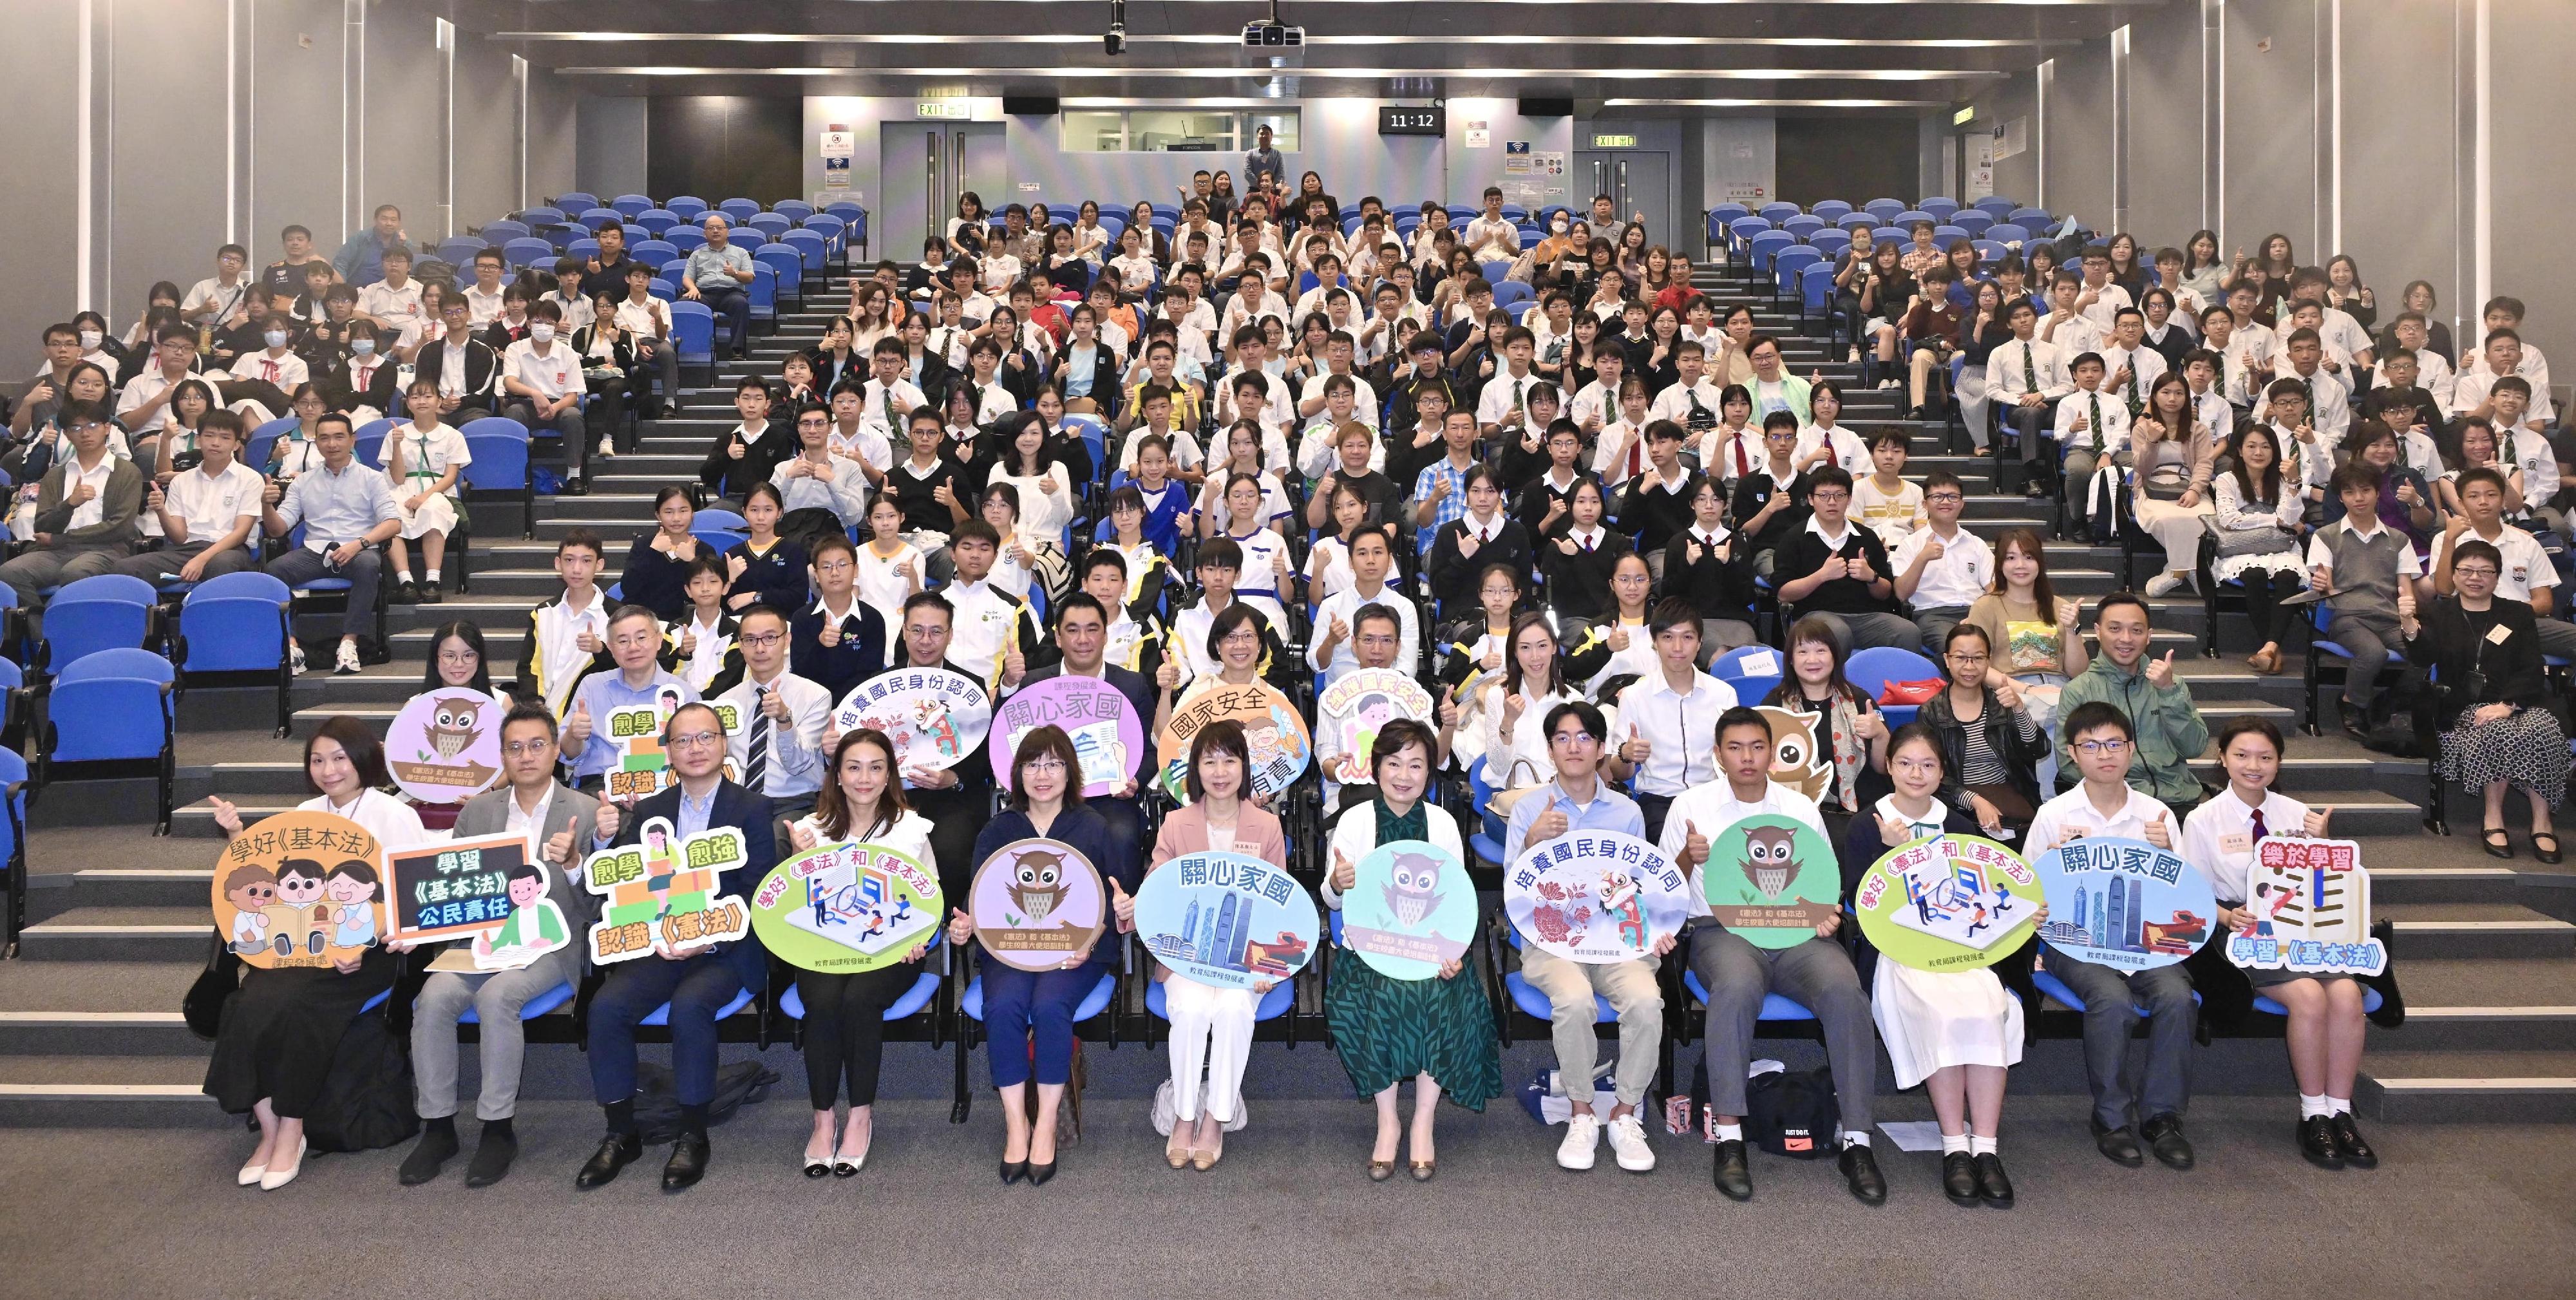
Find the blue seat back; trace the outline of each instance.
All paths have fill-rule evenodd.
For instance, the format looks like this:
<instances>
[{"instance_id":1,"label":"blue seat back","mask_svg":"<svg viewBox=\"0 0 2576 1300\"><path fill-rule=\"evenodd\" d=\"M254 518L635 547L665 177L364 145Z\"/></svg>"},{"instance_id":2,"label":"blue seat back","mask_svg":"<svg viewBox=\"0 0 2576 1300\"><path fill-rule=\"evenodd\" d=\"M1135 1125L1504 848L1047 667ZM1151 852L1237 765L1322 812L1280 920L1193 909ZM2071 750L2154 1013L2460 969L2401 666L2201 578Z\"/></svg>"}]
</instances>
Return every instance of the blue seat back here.
<instances>
[{"instance_id":1,"label":"blue seat back","mask_svg":"<svg viewBox=\"0 0 2576 1300\"><path fill-rule=\"evenodd\" d=\"M649 196L638 194L628 194L617 197L607 205L624 216L631 218L652 209L656 206Z\"/></svg>"},{"instance_id":2,"label":"blue seat back","mask_svg":"<svg viewBox=\"0 0 2576 1300\"><path fill-rule=\"evenodd\" d=\"M671 242L661 239L649 239L633 244L630 249L632 259L652 267L657 271L681 257L679 249Z\"/></svg>"},{"instance_id":3,"label":"blue seat back","mask_svg":"<svg viewBox=\"0 0 2576 1300\"><path fill-rule=\"evenodd\" d=\"M528 428L517 420L501 416L486 416L469 421L458 430L460 434L467 437L484 436L512 436L523 442L531 436Z\"/></svg>"},{"instance_id":4,"label":"blue seat back","mask_svg":"<svg viewBox=\"0 0 2576 1300\"><path fill-rule=\"evenodd\" d=\"M1748 255L1752 266L1757 272L1768 273L1772 259L1778 252L1791 246L1796 242L1795 237L1783 231L1769 230L1753 236L1748 245Z\"/></svg>"},{"instance_id":5,"label":"blue seat back","mask_svg":"<svg viewBox=\"0 0 2576 1300\"><path fill-rule=\"evenodd\" d=\"M692 520L692 526L738 532L747 532L748 525L743 515L733 510L717 507L695 511Z\"/></svg>"},{"instance_id":6,"label":"blue seat back","mask_svg":"<svg viewBox=\"0 0 2576 1300\"><path fill-rule=\"evenodd\" d=\"M228 672L276 669L286 661L291 595L283 582L264 573L246 571L222 575L192 590L181 607L179 628L187 654L181 668L189 672Z\"/></svg>"},{"instance_id":7,"label":"blue seat back","mask_svg":"<svg viewBox=\"0 0 2576 1300\"><path fill-rule=\"evenodd\" d=\"M823 270L829 255L829 237L820 231L809 229L793 229L780 235L775 246L798 253L802 261L802 272L808 274L818 273Z\"/></svg>"},{"instance_id":8,"label":"blue seat back","mask_svg":"<svg viewBox=\"0 0 2576 1300\"><path fill-rule=\"evenodd\" d=\"M762 211L759 203L744 197L731 197L718 204L716 210L726 216L729 222L736 225L744 224L747 220Z\"/></svg>"},{"instance_id":9,"label":"blue seat back","mask_svg":"<svg viewBox=\"0 0 2576 1300\"><path fill-rule=\"evenodd\" d=\"M1833 268L1819 253L1817 261L1804 267L1799 273L1799 293L1803 310L1814 313L1821 313L1828 309L1831 300Z\"/></svg>"},{"instance_id":10,"label":"blue seat back","mask_svg":"<svg viewBox=\"0 0 2576 1300\"><path fill-rule=\"evenodd\" d=\"M524 223L509 218L486 223L478 231L486 240L497 245L504 245L508 240L529 237L533 231Z\"/></svg>"},{"instance_id":11,"label":"blue seat back","mask_svg":"<svg viewBox=\"0 0 2576 1300\"><path fill-rule=\"evenodd\" d=\"M1861 205L1861 210L1865 211L1882 224L1889 222L1906 210L1906 205L1901 201L1890 198L1878 198Z\"/></svg>"},{"instance_id":12,"label":"blue seat back","mask_svg":"<svg viewBox=\"0 0 2576 1300\"><path fill-rule=\"evenodd\" d=\"M714 314L704 303L683 300L670 303L672 334L679 358L682 362L702 362L711 360L714 346Z\"/></svg>"},{"instance_id":13,"label":"blue seat back","mask_svg":"<svg viewBox=\"0 0 2576 1300\"><path fill-rule=\"evenodd\" d=\"M460 479L465 489L471 491L521 491L528 485L530 441L522 431L518 433L464 433L463 440L472 459L460 471Z\"/></svg>"},{"instance_id":14,"label":"blue seat back","mask_svg":"<svg viewBox=\"0 0 2576 1300\"><path fill-rule=\"evenodd\" d=\"M662 237L684 256L705 246L708 241L702 230L694 225L683 224L669 229Z\"/></svg>"},{"instance_id":15,"label":"blue seat back","mask_svg":"<svg viewBox=\"0 0 2576 1300\"><path fill-rule=\"evenodd\" d=\"M795 222L802 222L815 215L816 209L809 203L799 200L789 199L773 203L770 210Z\"/></svg>"},{"instance_id":16,"label":"blue seat back","mask_svg":"<svg viewBox=\"0 0 2576 1300\"><path fill-rule=\"evenodd\" d=\"M1961 206L1956 200L1945 197L1933 197L1924 199L1916 205L1916 209L1930 214L1936 221L1946 221L1961 210Z\"/></svg>"},{"instance_id":17,"label":"blue seat back","mask_svg":"<svg viewBox=\"0 0 2576 1300\"><path fill-rule=\"evenodd\" d=\"M684 219L693 221L708 210L710 205L704 199L691 195L678 195L668 200L661 206Z\"/></svg>"},{"instance_id":18,"label":"blue seat back","mask_svg":"<svg viewBox=\"0 0 2576 1300\"><path fill-rule=\"evenodd\" d=\"M1989 240L2001 243L2027 243L2030 238L2029 230L2018 224L2006 222L1999 222L1988 227L1984 236Z\"/></svg>"},{"instance_id":19,"label":"blue seat back","mask_svg":"<svg viewBox=\"0 0 2576 1300\"><path fill-rule=\"evenodd\" d=\"M1811 214L1829 223L1838 222L1853 211L1852 204L1838 199L1819 201L1809 208Z\"/></svg>"}]
</instances>

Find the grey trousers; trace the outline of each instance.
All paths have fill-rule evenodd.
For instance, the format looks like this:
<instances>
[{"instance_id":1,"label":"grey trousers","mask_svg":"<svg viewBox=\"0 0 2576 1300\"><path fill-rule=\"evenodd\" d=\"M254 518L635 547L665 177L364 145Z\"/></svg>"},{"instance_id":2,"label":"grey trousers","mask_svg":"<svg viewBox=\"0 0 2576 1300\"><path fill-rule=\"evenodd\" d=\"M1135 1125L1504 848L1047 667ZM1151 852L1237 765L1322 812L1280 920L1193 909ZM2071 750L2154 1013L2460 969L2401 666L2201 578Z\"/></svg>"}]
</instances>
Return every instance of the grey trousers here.
<instances>
[{"instance_id":1,"label":"grey trousers","mask_svg":"<svg viewBox=\"0 0 2576 1300\"><path fill-rule=\"evenodd\" d=\"M2094 1119L2107 1129L2131 1125L2133 1100L2137 1123L2166 1114L2179 1116L2187 1105L2189 1056L2196 1018L2190 975L2180 963L2130 974L2074 959L2052 950L2044 955L2044 967L2086 1003L2083 1018L2084 1053L2089 1086L2094 1098ZM2148 1012L2149 1033L2142 1085L2134 1097L2124 1077L2128 1046L2140 1007Z\"/></svg>"},{"instance_id":2,"label":"grey trousers","mask_svg":"<svg viewBox=\"0 0 2576 1300\"><path fill-rule=\"evenodd\" d=\"M1967 607L1952 606L1920 608L1916 609L1912 619L1922 638L1921 652L1937 661L1943 660L1948 634L1967 616ZM2571 625L2571 630L2576 630L2576 625Z\"/></svg>"},{"instance_id":3,"label":"grey trousers","mask_svg":"<svg viewBox=\"0 0 2576 1300\"><path fill-rule=\"evenodd\" d=\"M2367 709L2373 700L2376 682L2393 652L2403 645L2394 613L2383 614L2377 611L2336 611L2331 615L2327 637L2351 652L2342 700L2359 709Z\"/></svg>"},{"instance_id":4,"label":"grey trousers","mask_svg":"<svg viewBox=\"0 0 2576 1300\"><path fill-rule=\"evenodd\" d=\"M1912 620L1890 613L1843 614L1819 611L1813 616L1833 621L1843 630L1846 647L1853 650L1872 647L1890 646L1916 652L1923 651L1923 634Z\"/></svg>"},{"instance_id":5,"label":"grey trousers","mask_svg":"<svg viewBox=\"0 0 2576 1300\"><path fill-rule=\"evenodd\" d=\"M130 557L133 548L128 543L96 547L31 549L0 565L0 580L19 593L23 602L43 590L115 571L120 562Z\"/></svg>"},{"instance_id":6,"label":"grey trousers","mask_svg":"<svg viewBox=\"0 0 2576 1300\"><path fill-rule=\"evenodd\" d=\"M1700 921L1689 938L1691 968L1709 997L1704 1032L1710 1108L1716 1114L1742 1117L1746 1110L1746 1081L1758 1016L1766 994L1774 991L1813 1011L1821 1024L1836 1091L1841 1129L1864 1135L1871 1129L1876 1079L1877 1047L1869 1003L1848 953L1832 940L1814 939L1779 951L1761 948L1709 921Z\"/></svg>"},{"instance_id":7,"label":"grey trousers","mask_svg":"<svg viewBox=\"0 0 2576 1300\"><path fill-rule=\"evenodd\" d=\"M2558 617L2542 617L2535 620L2540 648L2543 654L2576 660L2576 624Z\"/></svg>"},{"instance_id":8,"label":"grey trousers","mask_svg":"<svg viewBox=\"0 0 2576 1300\"><path fill-rule=\"evenodd\" d=\"M1727 618L1704 618L1700 621L1703 659L1709 660L1737 648L1758 643L1760 638L1753 626L1743 620ZM2576 631L2576 624L2570 624L2571 631Z\"/></svg>"},{"instance_id":9,"label":"grey trousers","mask_svg":"<svg viewBox=\"0 0 2576 1300\"><path fill-rule=\"evenodd\" d=\"M573 943L520 970L486 973L433 972L416 999L411 1037L418 1114L430 1120L457 1113L460 1046L456 1032L459 1018L470 1007L478 1017L480 1085L476 1117L483 1120L510 1118L514 1113L525 1050L525 1035L520 1011L534 998L579 977L580 936Z\"/></svg>"},{"instance_id":10,"label":"grey trousers","mask_svg":"<svg viewBox=\"0 0 2576 1300\"><path fill-rule=\"evenodd\" d=\"M133 576L156 585L169 580L187 563L206 550L210 542L192 542L175 547L167 547L143 552L116 562L109 571ZM236 546L208 561L201 576L206 579L256 567L254 556L246 546Z\"/></svg>"},{"instance_id":11,"label":"grey trousers","mask_svg":"<svg viewBox=\"0 0 2576 1300\"><path fill-rule=\"evenodd\" d=\"M1552 1040L1568 1097L1589 1101L1588 1080L1592 1079L1599 1055L1596 995L1607 999L1619 1016L1619 1053L1612 1086L1620 1104L1641 1106L1660 1066L1664 1004L1656 977L1659 961L1652 957L1610 964L1576 963L1531 946L1522 949L1521 974L1550 999Z\"/></svg>"}]
</instances>

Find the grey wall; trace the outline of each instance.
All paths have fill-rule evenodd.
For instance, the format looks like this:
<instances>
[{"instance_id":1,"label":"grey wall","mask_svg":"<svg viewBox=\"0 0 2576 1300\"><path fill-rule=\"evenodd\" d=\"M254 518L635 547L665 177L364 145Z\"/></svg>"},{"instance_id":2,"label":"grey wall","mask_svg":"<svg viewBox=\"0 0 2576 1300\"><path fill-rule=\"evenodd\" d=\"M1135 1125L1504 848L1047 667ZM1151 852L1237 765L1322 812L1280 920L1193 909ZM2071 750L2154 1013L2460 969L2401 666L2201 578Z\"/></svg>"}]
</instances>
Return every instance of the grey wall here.
<instances>
[{"instance_id":1,"label":"grey wall","mask_svg":"<svg viewBox=\"0 0 2576 1300\"><path fill-rule=\"evenodd\" d=\"M2564 397L2568 378L2576 377L2576 269L2565 256L2567 177L2576 173L2576 132L2571 132L2564 90L2563 54L2576 43L2576 8L2560 0L2491 0L2492 192L2491 292L2522 297L2532 312L2523 332L2540 344L2553 360L2552 374Z\"/></svg>"},{"instance_id":2,"label":"grey wall","mask_svg":"<svg viewBox=\"0 0 2576 1300\"><path fill-rule=\"evenodd\" d=\"M583 96L576 109L576 188L607 200L623 193L639 193L645 191L648 140L646 100L640 97Z\"/></svg>"},{"instance_id":3,"label":"grey wall","mask_svg":"<svg viewBox=\"0 0 2576 1300\"><path fill-rule=\"evenodd\" d=\"M187 284L211 272L214 248L230 238L249 246L255 261L273 260L280 226L306 224L327 252L378 202L399 204L415 238L438 238L450 224L441 204L450 154L455 158L457 229L520 207L519 97L507 48L462 32L454 77L454 145L445 124L446 67L435 41L436 19L467 7L462 0L237 0L91 0L85 53L79 3L12 3L0 66L9 87L12 132L23 143L0 160L0 190L41 229L71 232L68 239L6 242L0 256L0 376L26 375L38 364L38 328L86 306L104 311L121 332L156 279ZM575 156L572 92L541 77L530 87L526 187L535 196L570 188ZM79 126L85 114L90 130L89 157L80 157ZM85 210L79 183L84 168L92 179Z\"/></svg>"}]
</instances>

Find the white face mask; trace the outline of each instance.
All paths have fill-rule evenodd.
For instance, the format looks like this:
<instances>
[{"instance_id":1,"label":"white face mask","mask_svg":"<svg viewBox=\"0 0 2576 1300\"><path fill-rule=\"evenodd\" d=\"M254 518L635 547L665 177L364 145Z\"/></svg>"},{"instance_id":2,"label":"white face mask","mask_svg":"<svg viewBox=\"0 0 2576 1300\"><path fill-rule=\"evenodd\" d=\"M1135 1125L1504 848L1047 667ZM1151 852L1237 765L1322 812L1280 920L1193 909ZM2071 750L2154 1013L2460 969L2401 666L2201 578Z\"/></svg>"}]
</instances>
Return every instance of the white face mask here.
<instances>
[{"instance_id":1,"label":"white face mask","mask_svg":"<svg viewBox=\"0 0 2576 1300\"><path fill-rule=\"evenodd\" d=\"M529 335L532 340L541 344L548 343L553 339L555 332L555 327L552 323L540 322L532 324L529 328Z\"/></svg>"},{"instance_id":2,"label":"white face mask","mask_svg":"<svg viewBox=\"0 0 2576 1300\"><path fill-rule=\"evenodd\" d=\"M100 347L103 341L103 332L96 330L81 330L78 335L80 346L84 352L93 351Z\"/></svg>"},{"instance_id":3,"label":"white face mask","mask_svg":"<svg viewBox=\"0 0 2576 1300\"><path fill-rule=\"evenodd\" d=\"M360 357L371 356L375 350L375 340L362 338L353 340L350 345L353 355Z\"/></svg>"},{"instance_id":4,"label":"white face mask","mask_svg":"<svg viewBox=\"0 0 2576 1300\"><path fill-rule=\"evenodd\" d=\"M1570 224L1566 220L1560 219L1552 222L1552 229L1555 234L1564 235L1570 228Z\"/></svg>"},{"instance_id":5,"label":"white face mask","mask_svg":"<svg viewBox=\"0 0 2576 1300\"><path fill-rule=\"evenodd\" d=\"M284 347L289 339L288 332L281 330L271 330L265 332L263 336L265 343L272 348Z\"/></svg>"}]
</instances>

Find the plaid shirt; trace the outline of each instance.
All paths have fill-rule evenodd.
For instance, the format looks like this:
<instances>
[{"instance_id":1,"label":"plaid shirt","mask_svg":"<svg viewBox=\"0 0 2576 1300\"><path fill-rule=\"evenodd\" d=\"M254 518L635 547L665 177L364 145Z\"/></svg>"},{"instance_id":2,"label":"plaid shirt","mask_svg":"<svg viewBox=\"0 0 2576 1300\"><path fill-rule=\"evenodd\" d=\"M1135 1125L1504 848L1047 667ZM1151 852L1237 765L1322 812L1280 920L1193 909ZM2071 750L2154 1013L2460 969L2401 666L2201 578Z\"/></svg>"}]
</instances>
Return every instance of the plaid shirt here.
<instances>
[{"instance_id":1,"label":"plaid shirt","mask_svg":"<svg viewBox=\"0 0 2576 1300\"><path fill-rule=\"evenodd\" d=\"M1433 500L1443 482L1449 485L1448 495L1435 501L1431 526L1434 531L1450 522L1462 518L1466 512L1465 485L1466 469L1455 466L1446 454L1418 473L1413 495L1415 502Z\"/></svg>"}]
</instances>

